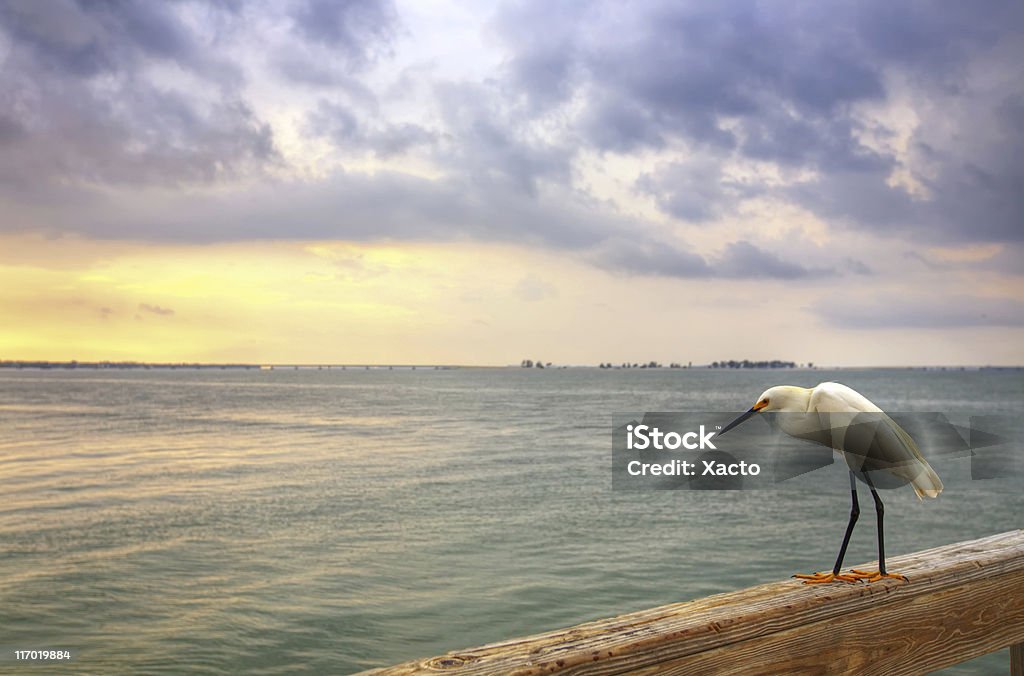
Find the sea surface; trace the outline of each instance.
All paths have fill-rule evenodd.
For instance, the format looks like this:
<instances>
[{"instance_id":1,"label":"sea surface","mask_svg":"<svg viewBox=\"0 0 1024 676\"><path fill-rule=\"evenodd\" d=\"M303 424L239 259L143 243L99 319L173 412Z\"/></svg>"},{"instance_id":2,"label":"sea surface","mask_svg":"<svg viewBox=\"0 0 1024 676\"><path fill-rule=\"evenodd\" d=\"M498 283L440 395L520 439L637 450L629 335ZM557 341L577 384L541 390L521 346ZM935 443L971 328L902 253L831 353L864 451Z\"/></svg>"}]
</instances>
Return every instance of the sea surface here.
<instances>
[{"instance_id":1,"label":"sea surface","mask_svg":"<svg viewBox=\"0 0 1024 676\"><path fill-rule=\"evenodd\" d=\"M1021 371L819 370L376 369L318 370L0 370L0 671L7 673L347 673L775 580L831 567L849 512L846 466L833 465L769 491L612 491L610 467L612 414L621 411L741 411L769 386L840 380L889 410L1004 415L1024 415L1024 375ZM885 492L888 556L1020 528L1024 523L1024 495L1019 477L972 482L968 459L950 458L932 463L947 487L939 499L920 503L909 489ZM36 648L70 649L72 663L36 667L12 661L11 650ZM848 565L876 559L873 519L861 519L846 559ZM948 673L1006 673L1005 651L958 666Z\"/></svg>"}]
</instances>

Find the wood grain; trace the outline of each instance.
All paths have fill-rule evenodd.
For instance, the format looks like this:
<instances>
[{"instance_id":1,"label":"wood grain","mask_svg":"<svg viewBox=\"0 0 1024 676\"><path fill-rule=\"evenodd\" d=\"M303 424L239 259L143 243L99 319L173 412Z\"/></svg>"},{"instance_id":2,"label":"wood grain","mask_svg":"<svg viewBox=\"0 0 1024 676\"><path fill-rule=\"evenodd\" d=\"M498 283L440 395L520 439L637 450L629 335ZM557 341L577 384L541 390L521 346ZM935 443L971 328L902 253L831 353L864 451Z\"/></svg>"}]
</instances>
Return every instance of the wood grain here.
<instances>
[{"instance_id":1,"label":"wood grain","mask_svg":"<svg viewBox=\"0 0 1024 676\"><path fill-rule=\"evenodd\" d=\"M380 676L419 674L487 675L592 674L736 674L815 673L910 674L927 672L1006 647L1024 643L1024 532L1020 530L892 558L888 567L907 575L909 582L890 580L869 584L804 585L792 579L687 602L645 610L520 639L510 640L362 673ZM861 568L877 568L877 564L869 563Z\"/></svg>"}]
</instances>

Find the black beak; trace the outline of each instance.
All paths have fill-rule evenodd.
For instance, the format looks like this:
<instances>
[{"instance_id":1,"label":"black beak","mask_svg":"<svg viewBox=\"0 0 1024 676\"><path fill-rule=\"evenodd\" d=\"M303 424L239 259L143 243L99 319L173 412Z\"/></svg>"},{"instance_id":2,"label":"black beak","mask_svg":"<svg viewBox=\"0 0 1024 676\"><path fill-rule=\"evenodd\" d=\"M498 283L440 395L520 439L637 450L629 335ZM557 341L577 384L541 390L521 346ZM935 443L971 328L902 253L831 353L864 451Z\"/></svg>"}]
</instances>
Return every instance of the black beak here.
<instances>
[{"instance_id":1,"label":"black beak","mask_svg":"<svg viewBox=\"0 0 1024 676\"><path fill-rule=\"evenodd\" d=\"M742 423L758 412L758 409L752 408L731 422L718 432L719 437L720 436Z\"/></svg>"}]
</instances>

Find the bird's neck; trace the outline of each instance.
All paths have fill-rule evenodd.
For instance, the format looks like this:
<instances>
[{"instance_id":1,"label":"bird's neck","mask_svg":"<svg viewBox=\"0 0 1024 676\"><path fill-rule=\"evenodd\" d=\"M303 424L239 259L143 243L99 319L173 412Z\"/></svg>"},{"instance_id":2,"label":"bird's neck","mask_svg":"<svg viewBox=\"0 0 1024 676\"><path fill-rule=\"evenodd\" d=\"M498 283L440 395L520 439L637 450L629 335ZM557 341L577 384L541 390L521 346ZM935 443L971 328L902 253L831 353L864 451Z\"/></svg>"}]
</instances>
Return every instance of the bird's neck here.
<instances>
[{"instance_id":1,"label":"bird's neck","mask_svg":"<svg viewBox=\"0 0 1024 676\"><path fill-rule=\"evenodd\" d=\"M794 409L805 412L810 410L810 401L812 392L811 389L795 386L789 386L790 394Z\"/></svg>"}]
</instances>

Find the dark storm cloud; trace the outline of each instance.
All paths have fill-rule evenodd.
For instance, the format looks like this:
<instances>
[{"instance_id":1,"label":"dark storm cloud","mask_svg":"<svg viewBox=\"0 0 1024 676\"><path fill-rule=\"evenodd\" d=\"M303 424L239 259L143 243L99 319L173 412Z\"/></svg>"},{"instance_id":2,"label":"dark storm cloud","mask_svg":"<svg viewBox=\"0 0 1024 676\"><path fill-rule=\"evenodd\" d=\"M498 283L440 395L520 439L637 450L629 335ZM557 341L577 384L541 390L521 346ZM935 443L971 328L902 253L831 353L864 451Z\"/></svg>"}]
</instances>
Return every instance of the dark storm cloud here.
<instances>
[{"instance_id":1,"label":"dark storm cloud","mask_svg":"<svg viewBox=\"0 0 1024 676\"><path fill-rule=\"evenodd\" d=\"M1019 3L1001 0L987 0L977 3L941 3L922 0L894 3L873 0L869 2L850 3L836 18L846 20L874 57L883 62L911 67L922 76L953 84L955 80L950 80L982 45L990 45L1020 23L1021 13Z\"/></svg>"},{"instance_id":2,"label":"dark storm cloud","mask_svg":"<svg viewBox=\"0 0 1024 676\"><path fill-rule=\"evenodd\" d=\"M859 260L809 264L779 256L751 242L732 242L716 257L664 242L651 222L628 219L580 186L577 161L583 151L613 163L617 155L671 149L679 159L650 166L635 187L676 220L707 223L729 216L746 200L764 196L805 207L831 223L928 240L1008 241L1024 239L1024 96L1020 82L1022 5L1011 0L964 6L921 2L764 2L737 0L709 3L520 2L502 6L487 26L508 57L499 70L476 82L449 80L425 66L414 77L427 106L405 121L387 118L384 86L370 76L409 35L390 0L299 0L266 4L67 2L8 2L0 5L0 47L0 196L7 214L0 227L79 232L100 237L196 242L280 238L463 239L525 243L566 251L618 272L685 277L755 277L791 280L820 276L830 264L836 274L871 274ZM272 130L247 92L283 84L245 81L268 73L285 81L276 96L316 101L303 112L299 132L332 143L338 150L394 158L414 156L435 173L432 181L393 171L337 174L303 183L274 182L267 169L282 164ZM913 197L889 179L902 160L861 140L890 133L857 115L857 105L889 101L894 74L921 98L921 130L910 141L910 154L926 168L914 175L923 190ZM977 71L1003 86L972 90ZM735 165L768 167L736 179ZM215 197L208 186L240 179ZM279 26L263 54L266 25ZM799 184L777 178L808 175Z\"/></svg>"},{"instance_id":3,"label":"dark storm cloud","mask_svg":"<svg viewBox=\"0 0 1024 676\"><path fill-rule=\"evenodd\" d=\"M291 84L305 85L314 88L327 88L353 102L358 103L368 109L375 110L378 104L376 94L356 76L348 73L343 65L319 58L302 50L292 49L277 55L272 64L279 75Z\"/></svg>"},{"instance_id":4,"label":"dark storm cloud","mask_svg":"<svg viewBox=\"0 0 1024 676\"><path fill-rule=\"evenodd\" d=\"M120 71L126 62L148 57L167 59L194 66L203 60L200 49L185 28L173 15L166 3L116 3L34 2L30 0L15 0L0 7L3 24L17 46L31 54L38 65L55 74L85 77Z\"/></svg>"},{"instance_id":5,"label":"dark storm cloud","mask_svg":"<svg viewBox=\"0 0 1024 676\"><path fill-rule=\"evenodd\" d=\"M0 191L24 193L46 201L57 200L68 184L127 184L191 181L209 181L273 161L276 155L271 128L259 120L239 92L243 72L193 35L169 3L15 2L2 4L2 30L9 46L0 73L0 119L13 133L1 134L4 151L0 157ZM194 80L195 90L155 85L146 69L153 67L173 67Z\"/></svg>"},{"instance_id":6,"label":"dark storm cloud","mask_svg":"<svg viewBox=\"0 0 1024 676\"><path fill-rule=\"evenodd\" d=\"M948 152L931 154L932 175L918 175L918 181L927 192L927 197L912 196L903 188L889 184L887 174L882 172L839 172L823 175L819 180L784 190L784 194L825 218L852 226L885 231L913 226L911 234L921 241L1024 242L1024 127L985 125L986 132L998 135L997 142L971 142L971 130L963 130L963 144L970 147L971 158Z\"/></svg>"},{"instance_id":7,"label":"dark storm cloud","mask_svg":"<svg viewBox=\"0 0 1024 676\"><path fill-rule=\"evenodd\" d=\"M418 241L465 239L514 242L563 250L588 248L636 224L609 214L586 201L568 199L556 205L523 198L517 186L501 181L479 186L461 178L430 180L399 172L382 170L372 174L338 172L321 181L265 181L253 188L229 193L195 191L182 198L175 194L123 195L115 202L84 202L72 213L56 214L44 209L25 209L18 214L18 220L84 233L101 238L129 239L143 231L154 241L204 243L241 240L312 239L334 238L356 241L391 239Z\"/></svg>"},{"instance_id":8,"label":"dark storm cloud","mask_svg":"<svg viewBox=\"0 0 1024 676\"><path fill-rule=\"evenodd\" d=\"M371 151L381 158L402 154L415 147L433 144L438 140L438 134L419 125L408 123L393 124L371 117L361 116L351 107L322 100L314 111L309 114L307 121L307 130L310 134L328 138L342 151Z\"/></svg>"},{"instance_id":9,"label":"dark storm cloud","mask_svg":"<svg viewBox=\"0 0 1024 676\"><path fill-rule=\"evenodd\" d=\"M645 275L687 278L711 277L714 272L702 256L696 253L682 250L659 242L647 242L612 239L604 243L600 249L591 257L593 262L604 268L633 275Z\"/></svg>"},{"instance_id":10,"label":"dark storm cloud","mask_svg":"<svg viewBox=\"0 0 1024 676\"><path fill-rule=\"evenodd\" d=\"M87 201L77 205L73 212L28 209L12 214L17 220L34 224L39 231L80 232L104 239L133 239L143 230L155 241L197 243L246 240L314 240L377 241L383 239L426 241L473 239L479 241L508 242L555 251L611 271L638 276L794 279L821 274L819 270L805 269L747 243L734 242L719 256L709 259L678 244L646 236L641 223L606 210L603 204L584 199L567 199L555 205L524 198L516 185L499 181L482 187L455 180L438 182L382 170L373 176L358 173L338 174L322 182L277 182L232 195L192 193L184 200L171 196L124 198L115 204Z\"/></svg>"},{"instance_id":11,"label":"dark storm cloud","mask_svg":"<svg viewBox=\"0 0 1024 676\"><path fill-rule=\"evenodd\" d=\"M859 130L857 123L843 117L821 117L797 116L780 110L764 110L756 118L747 120L742 128L746 138L741 147L742 155L753 159L773 162L789 167L804 167L820 169L826 173L852 171L886 173L892 169L894 162L860 144L856 137Z\"/></svg>"},{"instance_id":12,"label":"dark storm cloud","mask_svg":"<svg viewBox=\"0 0 1024 676\"><path fill-rule=\"evenodd\" d=\"M656 146L671 138L683 138L698 146L784 161L800 161L828 156L833 163L861 163L860 150L846 142L847 104L884 97L880 70L867 56L856 35L842 29L832 7L814 3L782 3L726 2L652 5L629 21L630 34L612 42L589 39L593 32L581 30L573 53L582 55L583 67L571 70L589 73L585 86L596 91L587 115L593 138L610 149L627 148L651 138ZM721 124L726 117L738 120L741 126L732 130ZM598 38L614 37L597 32ZM623 117L634 124L623 125Z\"/></svg>"},{"instance_id":13,"label":"dark storm cloud","mask_svg":"<svg viewBox=\"0 0 1024 676\"><path fill-rule=\"evenodd\" d=\"M448 143L437 150L436 158L451 174L462 176L484 195L494 191L512 190L524 198L536 199L541 184L567 186L571 177L572 150L564 141L541 138L533 128L523 122L520 111L507 103L494 88L485 85L444 83L435 89L442 118L446 126Z\"/></svg>"},{"instance_id":14,"label":"dark storm cloud","mask_svg":"<svg viewBox=\"0 0 1024 676\"><path fill-rule=\"evenodd\" d=\"M687 162L668 165L641 177L637 184L639 189L654 196L664 211L683 220L698 222L712 220L732 211L743 199L755 196L764 190L758 185L725 177L719 162L706 159L695 159Z\"/></svg>"},{"instance_id":15,"label":"dark storm cloud","mask_svg":"<svg viewBox=\"0 0 1024 676\"><path fill-rule=\"evenodd\" d=\"M693 251L687 251L670 244L654 241L626 241L615 239L606 241L591 257L591 261L604 268L634 275L642 275L690 278L764 279L793 280L833 274L825 269L804 267L787 261L746 241L739 241L728 244L721 255L707 258Z\"/></svg>"},{"instance_id":16,"label":"dark storm cloud","mask_svg":"<svg viewBox=\"0 0 1024 676\"><path fill-rule=\"evenodd\" d=\"M277 72L292 83L327 89L343 95L349 100L374 109L377 103L375 93L358 78L361 73L391 51L400 23L394 4L388 0L297 0L287 8L295 38L268 58Z\"/></svg>"},{"instance_id":17,"label":"dark storm cloud","mask_svg":"<svg viewBox=\"0 0 1024 676\"><path fill-rule=\"evenodd\" d=\"M653 2L623 10L610 3L569 4L547 21L540 21L546 3L528 2L499 14L500 34L508 51L507 76L541 108L576 100L583 107L575 131L599 151L630 152L681 143L694 150L702 166L735 159L753 159L818 172L821 180L776 192L824 217L854 227L911 229L937 239L1019 240L1024 238L1024 112L1018 65L1024 61L1024 5L1014 0L988 1L979 5L888 1L763 3L749 0L710 3ZM924 117L913 144L922 153L933 126L956 125L961 145L936 152L920 181L930 190L930 199L911 199L904 187L887 184L897 158L861 143L866 123L854 111L858 104L883 102L892 94L886 74L902 76L926 102L932 98L940 110ZM714 169L694 181L694 172L666 166L662 177L646 176L640 189L656 191L661 208L679 219L700 222L719 215L723 206L741 199L724 178L716 189ZM972 66L984 77L1002 78L1010 88L980 97L970 90ZM990 126L985 118L995 111L998 120Z\"/></svg>"},{"instance_id":18,"label":"dark storm cloud","mask_svg":"<svg viewBox=\"0 0 1024 676\"><path fill-rule=\"evenodd\" d=\"M730 243L717 266L718 275L737 278L770 278L790 280L824 275L828 272L819 268L806 267L787 261L748 242L740 242Z\"/></svg>"},{"instance_id":19,"label":"dark storm cloud","mask_svg":"<svg viewBox=\"0 0 1024 676\"><path fill-rule=\"evenodd\" d=\"M394 37L398 19L393 3L388 0L300 0L292 7L290 15L295 29L302 40L321 44L333 52L342 56L350 67L362 67L388 49Z\"/></svg>"},{"instance_id":20,"label":"dark storm cloud","mask_svg":"<svg viewBox=\"0 0 1024 676\"><path fill-rule=\"evenodd\" d=\"M815 307L816 313L831 325L838 328L867 330L891 328L895 329L912 328L920 329L984 327L1024 327L1024 304L1015 299L962 296L930 296L916 297L901 294L893 297L878 297L869 301L841 296L827 299Z\"/></svg>"},{"instance_id":21,"label":"dark storm cloud","mask_svg":"<svg viewBox=\"0 0 1024 676\"><path fill-rule=\"evenodd\" d=\"M511 49L506 65L507 93L512 99L523 98L532 112L542 112L571 96L581 62L576 51L578 23L586 14L586 3L573 0L565 0L557 3L528 2L503 4L498 9L492 23L495 31Z\"/></svg>"},{"instance_id":22,"label":"dark storm cloud","mask_svg":"<svg viewBox=\"0 0 1024 676\"><path fill-rule=\"evenodd\" d=\"M957 228L964 237L970 239L1000 241L1024 241L1024 125L1005 126L1000 141L983 150L982 155L971 162L955 156L945 157L935 179L923 181L934 197L923 204L916 204L915 216L926 222L945 224Z\"/></svg>"},{"instance_id":23,"label":"dark storm cloud","mask_svg":"<svg viewBox=\"0 0 1024 676\"><path fill-rule=\"evenodd\" d=\"M780 191L789 199L834 222L847 222L855 225L891 228L898 228L906 224L921 207L915 204L914 198L904 190L888 185L886 173L845 171L825 174L816 181L800 184ZM940 233L932 232L933 238Z\"/></svg>"}]
</instances>

